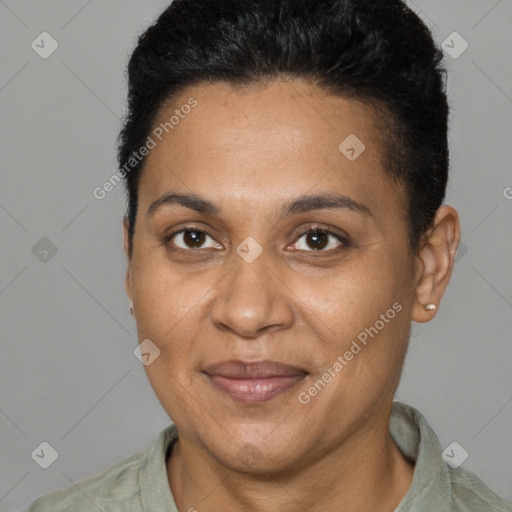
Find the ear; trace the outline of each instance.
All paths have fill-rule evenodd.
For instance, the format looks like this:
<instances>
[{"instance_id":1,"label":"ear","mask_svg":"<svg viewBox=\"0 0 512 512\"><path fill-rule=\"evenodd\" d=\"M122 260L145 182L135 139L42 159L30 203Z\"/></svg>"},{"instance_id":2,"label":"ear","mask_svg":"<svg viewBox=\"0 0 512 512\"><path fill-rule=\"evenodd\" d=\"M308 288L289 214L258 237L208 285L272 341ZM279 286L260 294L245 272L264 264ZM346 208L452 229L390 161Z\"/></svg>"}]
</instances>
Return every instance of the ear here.
<instances>
[{"instance_id":1,"label":"ear","mask_svg":"<svg viewBox=\"0 0 512 512\"><path fill-rule=\"evenodd\" d=\"M457 249L460 239L460 227L458 214L455 209L449 206L443 206L438 209L435 217L433 226L424 237L417 255L416 264L416 295L412 313L412 320L421 323L430 321L435 315L452 273ZM436 305L436 310L428 311L424 308L428 304Z\"/></svg>"},{"instance_id":2,"label":"ear","mask_svg":"<svg viewBox=\"0 0 512 512\"><path fill-rule=\"evenodd\" d=\"M129 252L129 225L128 218L125 216L123 219L123 247L127 262L127 268L125 278L125 288L129 299L132 301L131 273L131 258Z\"/></svg>"}]
</instances>

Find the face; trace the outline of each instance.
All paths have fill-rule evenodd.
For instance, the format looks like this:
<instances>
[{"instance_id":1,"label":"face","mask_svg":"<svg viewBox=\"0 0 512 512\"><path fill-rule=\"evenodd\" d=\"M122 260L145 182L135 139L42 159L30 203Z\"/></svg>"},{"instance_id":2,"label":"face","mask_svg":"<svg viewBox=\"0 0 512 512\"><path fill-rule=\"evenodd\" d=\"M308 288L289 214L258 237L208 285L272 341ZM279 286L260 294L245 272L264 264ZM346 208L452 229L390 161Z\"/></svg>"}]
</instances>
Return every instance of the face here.
<instances>
[{"instance_id":1,"label":"face","mask_svg":"<svg viewBox=\"0 0 512 512\"><path fill-rule=\"evenodd\" d=\"M375 113L363 104L327 94L307 82L291 81L239 88L224 83L190 87L162 110L154 126L167 122L177 109L182 113L178 123L163 133L148 156L138 191L139 205L127 278L127 291L133 302L140 341L149 339L161 352L145 370L159 401L177 426L182 439L225 466L241 471L278 471L310 463L355 438L386 424L408 341L415 288L415 257L409 253L405 191L383 170L382 137ZM181 107L197 101L193 109Z\"/></svg>"}]
</instances>

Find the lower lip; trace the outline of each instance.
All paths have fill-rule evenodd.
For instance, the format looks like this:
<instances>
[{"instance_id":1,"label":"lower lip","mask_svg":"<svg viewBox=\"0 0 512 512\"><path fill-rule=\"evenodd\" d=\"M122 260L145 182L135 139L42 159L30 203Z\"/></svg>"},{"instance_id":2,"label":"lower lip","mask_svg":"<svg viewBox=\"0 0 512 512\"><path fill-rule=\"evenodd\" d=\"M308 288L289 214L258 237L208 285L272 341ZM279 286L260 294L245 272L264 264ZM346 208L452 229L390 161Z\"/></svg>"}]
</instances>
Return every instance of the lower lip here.
<instances>
[{"instance_id":1,"label":"lower lip","mask_svg":"<svg viewBox=\"0 0 512 512\"><path fill-rule=\"evenodd\" d=\"M307 375L305 374L290 376L281 376L252 379L241 379L229 378L218 375L210 375L206 375L215 387L228 395L235 400L246 403L255 403L267 401L291 389Z\"/></svg>"}]
</instances>

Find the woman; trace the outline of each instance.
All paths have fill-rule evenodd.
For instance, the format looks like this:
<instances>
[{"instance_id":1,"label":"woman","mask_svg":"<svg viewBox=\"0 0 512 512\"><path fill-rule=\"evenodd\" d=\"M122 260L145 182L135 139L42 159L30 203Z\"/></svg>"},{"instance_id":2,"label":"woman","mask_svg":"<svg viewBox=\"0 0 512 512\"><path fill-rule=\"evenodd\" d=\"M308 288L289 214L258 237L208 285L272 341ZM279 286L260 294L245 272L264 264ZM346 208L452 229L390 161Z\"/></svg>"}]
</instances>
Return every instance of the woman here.
<instances>
[{"instance_id":1,"label":"woman","mask_svg":"<svg viewBox=\"0 0 512 512\"><path fill-rule=\"evenodd\" d=\"M448 462L455 452L445 454L424 417L414 408L393 401L408 344L411 322L428 322L435 316L451 275L461 231L456 210L443 204L448 174L447 107L440 53L424 23L399 0L176 0L140 38L129 64L129 113L119 143L120 174L126 181L129 202L124 228L127 263L126 286L140 341L140 355L153 389L174 424L162 432L153 446L72 487L40 498L27 510L175 511L455 511L512 510L512 505L499 498L472 474Z\"/></svg>"}]
</instances>

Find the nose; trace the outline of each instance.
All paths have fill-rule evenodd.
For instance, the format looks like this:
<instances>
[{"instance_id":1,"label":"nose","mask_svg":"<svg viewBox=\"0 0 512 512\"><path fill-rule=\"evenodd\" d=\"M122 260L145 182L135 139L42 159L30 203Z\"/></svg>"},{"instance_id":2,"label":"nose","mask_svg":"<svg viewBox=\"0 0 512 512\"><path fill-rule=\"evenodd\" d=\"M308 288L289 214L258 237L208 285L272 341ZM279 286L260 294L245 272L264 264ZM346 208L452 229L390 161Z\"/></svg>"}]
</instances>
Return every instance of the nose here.
<instances>
[{"instance_id":1,"label":"nose","mask_svg":"<svg viewBox=\"0 0 512 512\"><path fill-rule=\"evenodd\" d=\"M252 338L270 330L285 329L293 325L294 315L289 296L291 290L268 265L263 255L251 263L245 261L236 254L233 265L226 278L219 283L218 293L211 311L212 321L217 328L231 331L241 337Z\"/></svg>"}]
</instances>

